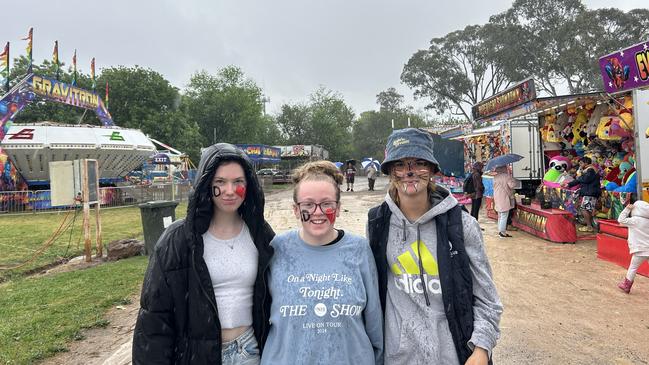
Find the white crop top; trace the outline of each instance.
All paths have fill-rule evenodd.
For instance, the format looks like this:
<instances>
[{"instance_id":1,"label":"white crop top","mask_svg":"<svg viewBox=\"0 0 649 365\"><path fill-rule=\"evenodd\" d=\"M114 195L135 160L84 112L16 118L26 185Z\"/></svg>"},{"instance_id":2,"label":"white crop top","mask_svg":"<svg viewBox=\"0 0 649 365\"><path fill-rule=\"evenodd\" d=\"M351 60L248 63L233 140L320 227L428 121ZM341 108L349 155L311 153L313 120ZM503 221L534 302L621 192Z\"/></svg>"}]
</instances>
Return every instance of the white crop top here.
<instances>
[{"instance_id":1,"label":"white crop top","mask_svg":"<svg viewBox=\"0 0 649 365\"><path fill-rule=\"evenodd\" d=\"M253 291L257 273L258 253L247 226L244 224L240 233L234 238L226 240L218 239L208 232L203 233L204 249L203 257L206 263L211 279L218 310L218 314L222 329L226 329L252 325L252 315Z\"/></svg>"}]
</instances>

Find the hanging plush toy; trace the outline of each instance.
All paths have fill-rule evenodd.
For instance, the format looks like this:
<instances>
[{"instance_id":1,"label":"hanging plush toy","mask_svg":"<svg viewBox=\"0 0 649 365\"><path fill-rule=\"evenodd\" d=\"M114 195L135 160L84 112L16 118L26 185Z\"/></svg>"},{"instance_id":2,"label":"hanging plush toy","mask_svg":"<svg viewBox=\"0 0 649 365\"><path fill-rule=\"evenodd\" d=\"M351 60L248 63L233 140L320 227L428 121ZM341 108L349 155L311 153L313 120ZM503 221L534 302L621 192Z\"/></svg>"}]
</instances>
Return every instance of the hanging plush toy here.
<instances>
[{"instance_id":1,"label":"hanging plush toy","mask_svg":"<svg viewBox=\"0 0 649 365\"><path fill-rule=\"evenodd\" d=\"M606 116L601 118L598 126L596 132L597 137L602 140L620 140L621 136L613 134L611 130L613 129L613 131L619 130L619 118L615 116ZM617 127L613 126L615 123Z\"/></svg>"},{"instance_id":2,"label":"hanging plush toy","mask_svg":"<svg viewBox=\"0 0 649 365\"><path fill-rule=\"evenodd\" d=\"M559 179L561 177L562 173L568 170L572 167L571 161L568 157L560 156L554 156L550 161L548 170L544 176L543 180L547 182L551 182L556 183Z\"/></svg>"},{"instance_id":3,"label":"hanging plush toy","mask_svg":"<svg viewBox=\"0 0 649 365\"><path fill-rule=\"evenodd\" d=\"M587 137L585 143L583 144L588 145L589 138L593 138L596 136L598 127L601 119L608 110L608 106L605 104L600 104L594 109L589 119L586 127L586 131Z\"/></svg>"}]
</instances>

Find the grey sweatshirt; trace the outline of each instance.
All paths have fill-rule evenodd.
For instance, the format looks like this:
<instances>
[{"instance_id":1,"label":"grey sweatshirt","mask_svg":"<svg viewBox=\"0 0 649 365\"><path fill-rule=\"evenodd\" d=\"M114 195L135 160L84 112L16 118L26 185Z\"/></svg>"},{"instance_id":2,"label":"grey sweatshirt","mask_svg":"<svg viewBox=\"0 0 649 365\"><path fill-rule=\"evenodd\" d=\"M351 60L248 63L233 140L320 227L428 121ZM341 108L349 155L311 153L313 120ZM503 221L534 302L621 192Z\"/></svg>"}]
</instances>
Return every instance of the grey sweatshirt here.
<instances>
[{"instance_id":1,"label":"grey sweatshirt","mask_svg":"<svg viewBox=\"0 0 649 365\"><path fill-rule=\"evenodd\" d=\"M445 198L439 195L433 195L433 207L414 222L410 223L388 194L385 199L392 211L387 248L387 258L389 267L385 316L385 364L415 365L420 364L438 364L451 365L459 362L445 314L437 264L437 239L436 226L434 218L458 204L457 200L450 194ZM473 293L476 298L474 306L474 330L468 345L472 350L476 345L489 351L489 356L499 337L499 323L502 312L502 306L492 277L492 273L484 247L479 225L476 220L464 211L462 215L465 248L470 260L473 283ZM430 301L430 306L426 306L419 274L417 247L417 226L420 230L421 252L425 285Z\"/></svg>"},{"instance_id":2,"label":"grey sweatshirt","mask_svg":"<svg viewBox=\"0 0 649 365\"><path fill-rule=\"evenodd\" d=\"M261 361L262 365L284 365L293 364L316 365L344 364L365 365L383 365L383 325L375 263L369 244L365 238L347 232L340 241L327 246L311 246L304 242L294 230L274 237L271 245L276 249L270 265L269 287L272 297L270 316L271 326Z\"/></svg>"}]
</instances>

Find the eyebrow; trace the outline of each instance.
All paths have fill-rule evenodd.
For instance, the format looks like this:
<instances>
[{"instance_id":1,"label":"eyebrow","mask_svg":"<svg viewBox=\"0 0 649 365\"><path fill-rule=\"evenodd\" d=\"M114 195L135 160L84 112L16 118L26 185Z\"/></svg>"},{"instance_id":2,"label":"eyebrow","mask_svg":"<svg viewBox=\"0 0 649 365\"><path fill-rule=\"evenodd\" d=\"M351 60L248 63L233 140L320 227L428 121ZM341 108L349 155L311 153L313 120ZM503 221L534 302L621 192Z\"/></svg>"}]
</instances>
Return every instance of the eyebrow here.
<instances>
[{"instance_id":1,"label":"eyebrow","mask_svg":"<svg viewBox=\"0 0 649 365\"><path fill-rule=\"evenodd\" d=\"M223 180L230 181L245 180L245 176L237 177L232 179L228 179L224 177L219 176L215 176L213 180Z\"/></svg>"}]
</instances>

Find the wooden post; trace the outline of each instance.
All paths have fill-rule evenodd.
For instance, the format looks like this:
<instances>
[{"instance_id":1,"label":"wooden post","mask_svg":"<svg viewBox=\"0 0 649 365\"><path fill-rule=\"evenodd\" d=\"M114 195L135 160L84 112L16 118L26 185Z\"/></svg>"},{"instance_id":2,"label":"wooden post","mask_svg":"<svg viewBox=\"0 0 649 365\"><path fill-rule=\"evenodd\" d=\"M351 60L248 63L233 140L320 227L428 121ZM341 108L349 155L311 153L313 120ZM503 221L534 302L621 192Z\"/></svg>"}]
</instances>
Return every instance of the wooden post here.
<instances>
[{"instance_id":1,"label":"wooden post","mask_svg":"<svg viewBox=\"0 0 649 365\"><path fill-rule=\"evenodd\" d=\"M80 164L82 172L82 186L83 208L83 223L84 245L84 249L86 262L91 262L91 247L90 232L89 221L90 217L89 206L89 192L88 181L87 166L87 162L84 158Z\"/></svg>"},{"instance_id":2,"label":"wooden post","mask_svg":"<svg viewBox=\"0 0 649 365\"><path fill-rule=\"evenodd\" d=\"M96 215L96 257L101 258L102 258L103 254L102 234L102 230L100 214L100 202L99 200L96 204L96 209L95 207Z\"/></svg>"}]
</instances>

